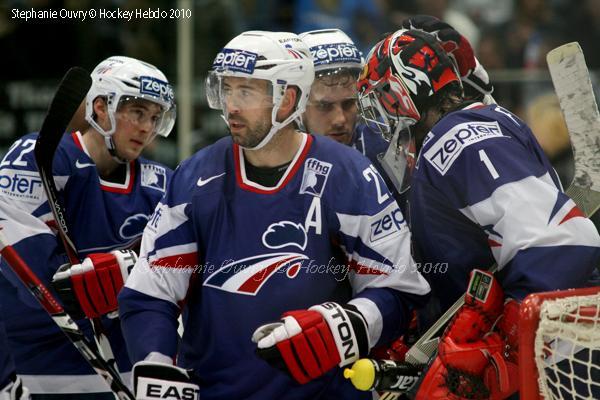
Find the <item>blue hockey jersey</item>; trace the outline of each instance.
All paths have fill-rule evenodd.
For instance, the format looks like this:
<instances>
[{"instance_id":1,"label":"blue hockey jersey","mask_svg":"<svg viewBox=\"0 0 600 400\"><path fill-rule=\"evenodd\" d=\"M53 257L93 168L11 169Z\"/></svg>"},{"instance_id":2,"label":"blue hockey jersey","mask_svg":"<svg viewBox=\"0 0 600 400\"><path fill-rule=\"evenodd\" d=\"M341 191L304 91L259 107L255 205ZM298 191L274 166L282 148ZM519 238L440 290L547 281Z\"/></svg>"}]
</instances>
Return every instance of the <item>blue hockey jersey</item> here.
<instances>
[{"instance_id":1,"label":"blue hockey jersey","mask_svg":"<svg viewBox=\"0 0 600 400\"><path fill-rule=\"evenodd\" d=\"M416 270L410 254L410 234L401 212L374 167L355 150L323 137L303 134L302 145L276 187L265 187L246 179L243 151L227 137L200 151L176 170L166 196L158 206L144 233L140 258L119 297L123 329L132 361L144 359L157 353L173 358L177 353L177 315L185 303L183 339L179 345L178 364L193 371L201 385L201 399L348 399L371 398L371 394L357 392L342 376L339 368L306 385L300 385L255 355L256 344L251 342L252 332L261 325L279 319L282 313L330 301L355 304L368 321L370 346L398 337L406 324L409 310L423 301L429 291L427 283Z\"/></svg>"},{"instance_id":2,"label":"blue hockey jersey","mask_svg":"<svg viewBox=\"0 0 600 400\"><path fill-rule=\"evenodd\" d=\"M515 115L495 104L486 106L477 103L447 115L435 125L425 139L420 152L409 198L410 222L417 251L425 274L432 285L434 295L440 302L443 311L465 292L470 270L474 268L489 268L495 261L499 267L499 276L507 296L520 299L531 292L584 286L600 259L600 238L591 221L584 217L573 201L563 193L557 176L529 128Z\"/></svg>"},{"instance_id":3,"label":"blue hockey jersey","mask_svg":"<svg viewBox=\"0 0 600 400\"><path fill-rule=\"evenodd\" d=\"M364 124L358 124L355 128L354 135L352 141L351 146L360 152L370 160L373 165L381 175L386 185L396 200L403 214L406 214L407 192L399 193L386 171L382 165L382 159L388 148L390 143L383 138L381 134L374 131Z\"/></svg>"},{"instance_id":4,"label":"blue hockey jersey","mask_svg":"<svg viewBox=\"0 0 600 400\"><path fill-rule=\"evenodd\" d=\"M106 252L139 244L143 229L158 202L166 190L167 183L172 171L161 165L142 159L127 164L126 179L121 185L100 179L95 165L84 145L81 134L77 132L63 137L56 152L53 167L54 179L66 210L66 219L72 239L82 259L90 253ZM26 384L34 393L45 392L53 393L99 391L106 391L106 384L99 378L3 260L1 265L0 292L9 344L14 355L18 373L24 375ZM0 223L10 243L47 286L59 266L67 262L63 247L52 228L55 224L38 173L33 151L38 133L25 135L14 143L0 164ZM129 371L131 367L120 330L119 320L105 319L105 326L121 371ZM77 321L85 332L92 332L87 321ZM34 381L26 378L35 375Z\"/></svg>"},{"instance_id":5,"label":"blue hockey jersey","mask_svg":"<svg viewBox=\"0 0 600 400\"><path fill-rule=\"evenodd\" d=\"M383 176L383 168L381 167L379 157L383 155L389 146L389 142L384 139L380 134L374 131L364 124L357 124L354 131L354 135L352 139L351 145L369 159L372 163Z\"/></svg>"},{"instance_id":6,"label":"blue hockey jersey","mask_svg":"<svg viewBox=\"0 0 600 400\"><path fill-rule=\"evenodd\" d=\"M3 321L0 314L0 390L7 385L12 380L12 376L15 372L15 366L14 361L12 357L12 353L8 344L5 330ZM1 303L0 306L1 309Z\"/></svg>"}]
</instances>

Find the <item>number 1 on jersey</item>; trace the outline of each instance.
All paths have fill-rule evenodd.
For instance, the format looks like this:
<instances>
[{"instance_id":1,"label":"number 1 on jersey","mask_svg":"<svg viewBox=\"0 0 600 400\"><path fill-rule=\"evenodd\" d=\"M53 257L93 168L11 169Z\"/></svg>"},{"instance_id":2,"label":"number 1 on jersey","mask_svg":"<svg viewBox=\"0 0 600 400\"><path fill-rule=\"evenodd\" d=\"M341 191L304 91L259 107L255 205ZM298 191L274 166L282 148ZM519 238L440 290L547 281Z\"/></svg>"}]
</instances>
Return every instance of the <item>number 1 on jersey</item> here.
<instances>
[{"instance_id":1,"label":"number 1 on jersey","mask_svg":"<svg viewBox=\"0 0 600 400\"><path fill-rule=\"evenodd\" d=\"M491 162L485 151L482 148L480 151L479 149L480 160L484 163L494 180L495 180L500 177L497 171Z\"/></svg>"}]
</instances>

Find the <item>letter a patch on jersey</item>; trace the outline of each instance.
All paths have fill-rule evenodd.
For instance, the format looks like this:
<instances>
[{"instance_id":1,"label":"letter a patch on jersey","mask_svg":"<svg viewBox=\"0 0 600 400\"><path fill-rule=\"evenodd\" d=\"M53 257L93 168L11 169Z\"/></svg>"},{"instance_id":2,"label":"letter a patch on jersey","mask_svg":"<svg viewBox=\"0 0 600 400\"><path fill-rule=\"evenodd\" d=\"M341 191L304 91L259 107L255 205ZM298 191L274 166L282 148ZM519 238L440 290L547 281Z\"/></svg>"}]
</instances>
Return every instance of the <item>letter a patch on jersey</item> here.
<instances>
[{"instance_id":1,"label":"letter a patch on jersey","mask_svg":"<svg viewBox=\"0 0 600 400\"><path fill-rule=\"evenodd\" d=\"M275 273L279 271L285 271L286 276L291 279L295 278L300 270L302 261L308 259L305 255L297 253L274 253L255 256L232 262L220 268L209 276L202 285L211 287L229 292L254 296Z\"/></svg>"}]
</instances>

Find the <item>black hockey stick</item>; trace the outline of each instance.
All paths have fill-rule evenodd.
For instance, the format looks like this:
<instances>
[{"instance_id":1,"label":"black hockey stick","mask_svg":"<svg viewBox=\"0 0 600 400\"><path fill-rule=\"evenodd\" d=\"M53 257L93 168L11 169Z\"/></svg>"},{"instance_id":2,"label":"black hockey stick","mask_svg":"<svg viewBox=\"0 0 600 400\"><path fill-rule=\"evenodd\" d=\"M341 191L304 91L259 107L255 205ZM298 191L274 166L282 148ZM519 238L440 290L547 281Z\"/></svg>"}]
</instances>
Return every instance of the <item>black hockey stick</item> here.
<instances>
[{"instance_id":1,"label":"black hockey stick","mask_svg":"<svg viewBox=\"0 0 600 400\"><path fill-rule=\"evenodd\" d=\"M575 177L565 192L587 217L591 217L600 207L600 142L600 115L591 83L589 73L582 50L576 41L558 47L550 51L547 56L548 66L568 130L574 155L575 167ZM464 296L457 300L411 348L406 355L406 360L409 364L426 366L436 353L440 338L446 326L457 311L464 303ZM393 400L399 397L398 393L386 392L379 400ZM493 273L498 269L495 263L488 271Z\"/></svg>"},{"instance_id":2,"label":"black hockey stick","mask_svg":"<svg viewBox=\"0 0 600 400\"><path fill-rule=\"evenodd\" d=\"M91 78L88 72L78 67L73 67L64 76L53 98L39 133L34 152L35 157L43 187L57 225L59 234L71 263L80 263L76 249L69 235L69 231L66 222L64 208L59 199L53 176L53 160L55 152L66 128L91 86ZM105 360L112 364L111 369L116 371L116 364L107 338L102 327L100 318L92 320L99 352L103 350ZM87 360L86 354L82 353Z\"/></svg>"},{"instance_id":3,"label":"black hockey stick","mask_svg":"<svg viewBox=\"0 0 600 400\"><path fill-rule=\"evenodd\" d=\"M63 205L59 201L57 190L53 177L53 161L55 152L68 124L91 86L91 78L88 72L78 67L73 67L65 75L54 96L40 130L34 151L35 158L46 196L57 224L60 236L72 264L80 263L75 245L70 238Z\"/></svg>"},{"instance_id":4,"label":"black hockey stick","mask_svg":"<svg viewBox=\"0 0 600 400\"><path fill-rule=\"evenodd\" d=\"M67 72L52 101L39 133L34 153L39 172L47 199L58 227L58 232L71 264L76 264L80 262L75 245L69 234L69 230L65 216L65 209L58 196L56 187L53 177L53 163L54 155L66 128L69 122L87 93L91 85L91 78L88 72L78 67L74 67ZM94 338L103 357L116 368L116 362L109 342L100 318L92 318L91 321L94 333Z\"/></svg>"}]
</instances>

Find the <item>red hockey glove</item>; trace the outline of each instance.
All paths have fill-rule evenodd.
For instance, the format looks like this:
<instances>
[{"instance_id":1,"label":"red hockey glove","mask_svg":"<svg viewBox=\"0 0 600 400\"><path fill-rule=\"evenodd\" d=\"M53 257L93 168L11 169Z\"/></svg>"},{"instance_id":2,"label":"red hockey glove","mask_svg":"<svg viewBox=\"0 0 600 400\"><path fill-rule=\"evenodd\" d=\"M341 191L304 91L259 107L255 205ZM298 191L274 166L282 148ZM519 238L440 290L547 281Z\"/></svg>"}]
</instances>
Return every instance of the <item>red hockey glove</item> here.
<instances>
[{"instance_id":1,"label":"red hockey glove","mask_svg":"<svg viewBox=\"0 0 600 400\"><path fill-rule=\"evenodd\" d=\"M290 311L284 314L280 322L263 325L256 330L252 337L253 342L257 343L257 354L275 367L287 372L298 382L303 384L321 376L337 365L342 367L350 364L367 354L370 348L366 321L360 312L352 305L342 305L332 302L328 302L320 305L314 306L307 310Z\"/></svg>"},{"instance_id":2,"label":"red hockey glove","mask_svg":"<svg viewBox=\"0 0 600 400\"><path fill-rule=\"evenodd\" d=\"M137 259L137 255L131 250L119 250L108 253L99 253L91 254L79 264L62 266L53 277L53 286L63 301L66 310L73 318L78 319L83 317L94 318L116 311L118 307L117 297Z\"/></svg>"},{"instance_id":3,"label":"red hockey glove","mask_svg":"<svg viewBox=\"0 0 600 400\"><path fill-rule=\"evenodd\" d=\"M408 351L419 338L418 323L417 315L416 311L413 311L410 323L405 333L390 344L382 345L376 347L372 349L369 355L369 358L373 358L379 360L390 360L400 362L404 362Z\"/></svg>"},{"instance_id":4,"label":"red hockey glove","mask_svg":"<svg viewBox=\"0 0 600 400\"><path fill-rule=\"evenodd\" d=\"M465 305L459 310L442 337L438 350L438 355L429 369L419 388L416 399L490 399L497 400L506 398L518 390L518 368L516 362L516 330L518 323L518 304L512 300L503 306L503 291L491 274L474 269L471 275L468 291L465 297ZM490 329L501 314L496 331L490 333Z\"/></svg>"},{"instance_id":5,"label":"red hockey glove","mask_svg":"<svg viewBox=\"0 0 600 400\"><path fill-rule=\"evenodd\" d=\"M132 371L134 387L134 391L136 400L150 400L170 398L174 399L191 400L195 400L199 399L199 386L191 381L188 371L184 369L171 365L148 361L142 361L135 364Z\"/></svg>"}]
</instances>

